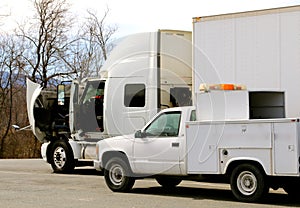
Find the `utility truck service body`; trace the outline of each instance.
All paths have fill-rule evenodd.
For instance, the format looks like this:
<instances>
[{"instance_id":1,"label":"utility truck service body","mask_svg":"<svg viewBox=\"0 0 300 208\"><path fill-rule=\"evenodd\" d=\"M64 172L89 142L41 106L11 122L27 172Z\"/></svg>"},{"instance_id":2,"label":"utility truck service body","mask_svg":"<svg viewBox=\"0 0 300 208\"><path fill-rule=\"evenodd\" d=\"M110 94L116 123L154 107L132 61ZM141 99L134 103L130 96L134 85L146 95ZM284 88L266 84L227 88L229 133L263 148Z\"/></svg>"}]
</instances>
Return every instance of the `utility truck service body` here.
<instances>
[{"instance_id":1,"label":"utility truck service body","mask_svg":"<svg viewBox=\"0 0 300 208\"><path fill-rule=\"evenodd\" d=\"M156 32L151 32L131 35L120 40L100 70L100 77L94 78L86 78L82 80L73 80L69 85L59 85L57 90L41 89L40 85L27 80L27 106L29 120L34 134L43 144L41 149L42 157L51 164L54 172L67 172L80 165L92 165L95 158L95 150L96 142L104 138L131 133L145 125L154 115L162 109L177 106L184 106L191 105L192 75L191 67L192 57L191 32L172 30L160 30Z\"/></svg>"},{"instance_id":2,"label":"utility truck service body","mask_svg":"<svg viewBox=\"0 0 300 208\"><path fill-rule=\"evenodd\" d=\"M166 109L160 112L140 130L133 134L106 139L97 143L97 155L94 165L96 169L103 170L106 182L109 188L114 191L126 191L132 188L136 179L147 177L155 177L159 184L168 188L176 186L184 179L197 180L208 178L222 178L224 182L230 183L233 194L238 200L252 202L260 199L268 192L269 188L277 189L281 187L292 196L299 194L300 174L300 125L298 117L300 117L300 83L298 79L300 75L300 60L297 55L300 51L300 6L223 15L198 18L194 18L193 29L193 106Z\"/></svg>"}]
</instances>

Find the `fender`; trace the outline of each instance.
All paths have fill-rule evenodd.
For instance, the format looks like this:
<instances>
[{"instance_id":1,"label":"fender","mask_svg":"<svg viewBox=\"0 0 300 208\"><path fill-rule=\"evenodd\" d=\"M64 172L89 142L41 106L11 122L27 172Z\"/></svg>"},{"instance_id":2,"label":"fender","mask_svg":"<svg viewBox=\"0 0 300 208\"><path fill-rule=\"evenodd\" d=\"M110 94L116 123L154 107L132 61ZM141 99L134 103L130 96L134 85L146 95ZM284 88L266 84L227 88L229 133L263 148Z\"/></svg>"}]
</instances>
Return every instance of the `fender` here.
<instances>
[{"instance_id":1,"label":"fender","mask_svg":"<svg viewBox=\"0 0 300 208\"><path fill-rule=\"evenodd\" d=\"M98 151L97 151L99 154L97 156L99 160L101 166L103 166L103 155L108 152L118 152L123 154L126 156L131 167L132 169L132 155L134 140L129 138L133 138L134 135L122 136L114 137L102 140L97 143L97 147Z\"/></svg>"},{"instance_id":2,"label":"fender","mask_svg":"<svg viewBox=\"0 0 300 208\"><path fill-rule=\"evenodd\" d=\"M47 157L47 150L50 143L51 142L45 142L47 143L43 143L41 146L41 155L44 161L47 162L48 162Z\"/></svg>"},{"instance_id":3,"label":"fender","mask_svg":"<svg viewBox=\"0 0 300 208\"><path fill-rule=\"evenodd\" d=\"M244 162L242 163L249 162L254 162L260 165L263 169L266 175L271 175L271 168L264 165L263 161L258 158L252 157L236 157L229 159L223 167L222 169L221 167L221 172L222 174L226 174L231 164L235 163L239 163Z\"/></svg>"}]
</instances>

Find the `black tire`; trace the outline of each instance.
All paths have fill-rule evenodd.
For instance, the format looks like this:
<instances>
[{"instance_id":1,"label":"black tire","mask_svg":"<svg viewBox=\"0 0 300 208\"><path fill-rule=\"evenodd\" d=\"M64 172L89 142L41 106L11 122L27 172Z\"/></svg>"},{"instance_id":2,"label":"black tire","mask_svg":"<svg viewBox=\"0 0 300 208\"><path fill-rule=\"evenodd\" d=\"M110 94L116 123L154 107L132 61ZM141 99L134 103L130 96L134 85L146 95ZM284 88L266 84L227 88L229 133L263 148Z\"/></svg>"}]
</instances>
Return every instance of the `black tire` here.
<instances>
[{"instance_id":1,"label":"black tire","mask_svg":"<svg viewBox=\"0 0 300 208\"><path fill-rule=\"evenodd\" d=\"M107 185L112 191L117 192L125 192L131 190L135 182L135 180L133 176L130 168L128 164L123 159L118 157L114 157L107 162L105 166L104 173L104 177Z\"/></svg>"},{"instance_id":2,"label":"black tire","mask_svg":"<svg viewBox=\"0 0 300 208\"><path fill-rule=\"evenodd\" d=\"M164 176L160 177L157 177L156 180L162 187L167 189L171 189L175 187L180 184L182 180L178 178L167 177L163 177Z\"/></svg>"},{"instance_id":3,"label":"black tire","mask_svg":"<svg viewBox=\"0 0 300 208\"><path fill-rule=\"evenodd\" d=\"M232 192L236 199L240 201L247 202L253 202L258 201L268 192L269 188L266 183L264 174L263 173L260 169L255 166L251 164L241 164L236 167L232 172L230 179L230 183Z\"/></svg>"},{"instance_id":4,"label":"black tire","mask_svg":"<svg viewBox=\"0 0 300 208\"><path fill-rule=\"evenodd\" d=\"M56 140L50 148L51 148L49 154L48 153L49 159L50 160L48 160L52 167L54 173L69 173L73 171L75 167L75 164L73 152L70 146L66 141L62 140Z\"/></svg>"}]
</instances>

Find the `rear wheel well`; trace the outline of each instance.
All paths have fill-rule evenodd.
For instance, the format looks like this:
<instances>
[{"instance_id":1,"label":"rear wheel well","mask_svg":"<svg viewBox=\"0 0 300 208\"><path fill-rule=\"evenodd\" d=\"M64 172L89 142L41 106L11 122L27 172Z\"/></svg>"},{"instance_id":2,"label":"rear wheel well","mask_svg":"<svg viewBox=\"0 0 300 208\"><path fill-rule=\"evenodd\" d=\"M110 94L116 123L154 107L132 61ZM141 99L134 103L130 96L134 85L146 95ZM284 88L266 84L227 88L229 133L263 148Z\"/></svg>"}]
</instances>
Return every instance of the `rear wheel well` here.
<instances>
[{"instance_id":1,"label":"rear wheel well","mask_svg":"<svg viewBox=\"0 0 300 208\"><path fill-rule=\"evenodd\" d=\"M238 161L234 161L230 163L226 171L226 175L229 179L231 175L233 170L238 166L242 164L249 164L257 167L262 173L266 174L264 169L262 165L259 162L251 160L236 160Z\"/></svg>"}]
</instances>

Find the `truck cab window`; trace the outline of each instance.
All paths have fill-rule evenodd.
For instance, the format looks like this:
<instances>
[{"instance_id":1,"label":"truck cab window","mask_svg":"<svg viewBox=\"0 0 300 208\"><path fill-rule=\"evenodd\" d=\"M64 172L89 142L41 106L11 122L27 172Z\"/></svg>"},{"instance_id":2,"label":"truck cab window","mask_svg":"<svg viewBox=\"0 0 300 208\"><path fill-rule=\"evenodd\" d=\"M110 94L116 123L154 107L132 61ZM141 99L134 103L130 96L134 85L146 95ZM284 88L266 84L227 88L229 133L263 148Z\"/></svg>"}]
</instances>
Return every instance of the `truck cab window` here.
<instances>
[{"instance_id":1,"label":"truck cab window","mask_svg":"<svg viewBox=\"0 0 300 208\"><path fill-rule=\"evenodd\" d=\"M128 84L125 86L124 101L124 105L127 107L144 107L145 105L145 85L143 84Z\"/></svg>"},{"instance_id":2,"label":"truck cab window","mask_svg":"<svg viewBox=\"0 0 300 208\"><path fill-rule=\"evenodd\" d=\"M75 87L74 91L73 102L74 104L78 104L78 100L79 86L77 83L74 83L74 89Z\"/></svg>"},{"instance_id":3,"label":"truck cab window","mask_svg":"<svg viewBox=\"0 0 300 208\"><path fill-rule=\"evenodd\" d=\"M158 137L163 136L168 137L172 136L171 137L179 136L178 135L180 124L181 112L171 112L169 113L164 113L162 114L148 126L145 132L148 137Z\"/></svg>"},{"instance_id":4,"label":"truck cab window","mask_svg":"<svg viewBox=\"0 0 300 208\"><path fill-rule=\"evenodd\" d=\"M196 110L192 110L190 117L190 121L196 121Z\"/></svg>"}]
</instances>

